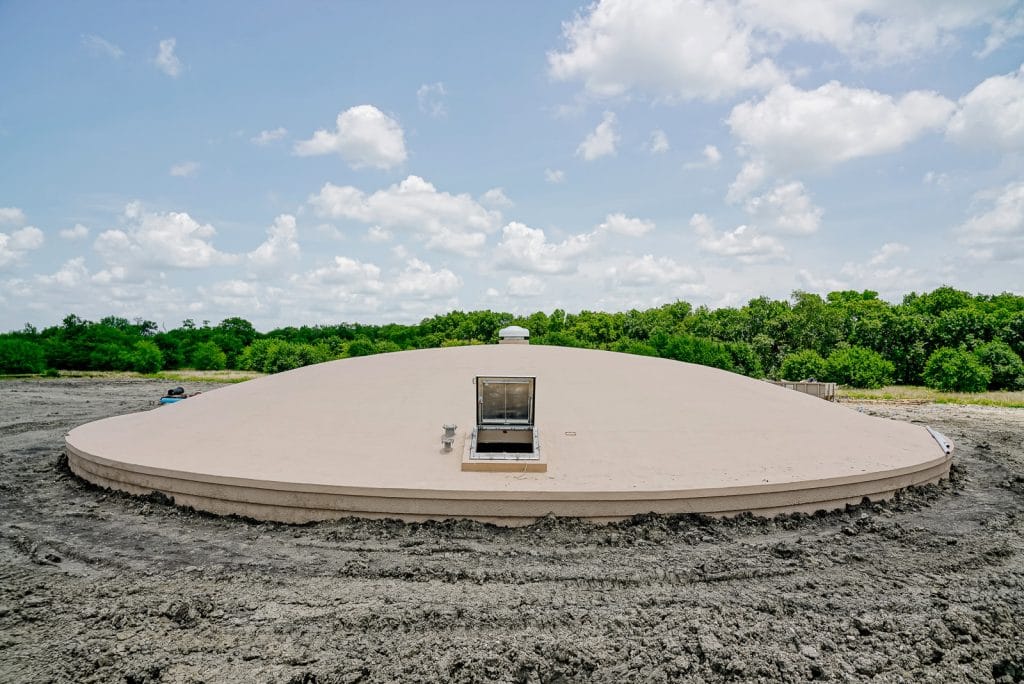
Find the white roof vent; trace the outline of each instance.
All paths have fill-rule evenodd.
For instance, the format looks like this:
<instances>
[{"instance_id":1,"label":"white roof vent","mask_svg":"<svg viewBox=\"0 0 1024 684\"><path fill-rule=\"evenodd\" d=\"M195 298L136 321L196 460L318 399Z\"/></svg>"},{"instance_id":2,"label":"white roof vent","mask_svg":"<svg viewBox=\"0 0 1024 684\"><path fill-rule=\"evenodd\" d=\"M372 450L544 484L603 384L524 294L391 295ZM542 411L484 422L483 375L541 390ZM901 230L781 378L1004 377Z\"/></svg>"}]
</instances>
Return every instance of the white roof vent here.
<instances>
[{"instance_id":1,"label":"white roof vent","mask_svg":"<svg viewBox=\"0 0 1024 684\"><path fill-rule=\"evenodd\" d=\"M509 326L499 330L499 344L529 344L529 330L519 326Z\"/></svg>"}]
</instances>

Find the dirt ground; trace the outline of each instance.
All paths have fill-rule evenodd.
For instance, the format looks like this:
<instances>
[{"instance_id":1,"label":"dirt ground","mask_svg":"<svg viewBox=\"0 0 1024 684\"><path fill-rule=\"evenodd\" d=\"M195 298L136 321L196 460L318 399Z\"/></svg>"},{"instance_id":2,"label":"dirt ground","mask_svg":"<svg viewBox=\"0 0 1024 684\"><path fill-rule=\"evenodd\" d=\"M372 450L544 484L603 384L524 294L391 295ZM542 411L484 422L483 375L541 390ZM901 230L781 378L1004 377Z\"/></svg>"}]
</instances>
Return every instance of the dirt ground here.
<instances>
[{"instance_id":1,"label":"dirt ground","mask_svg":"<svg viewBox=\"0 0 1024 684\"><path fill-rule=\"evenodd\" d=\"M194 514L154 497L138 499L97 489L70 476L62 460L63 434L73 426L102 417L150 408L169 384L143 380L62 379L0 381L0 682L529 682L798 681L1024 681L1024 409L878 403L849 405L881 416L931 425L957 442L952 482L909 492L892 503L863 505L829 515L716 521L693 516L640 518L607 527L551 518L526 528L506 529L465 522L410 524L348 520L297 527Z\"/></svg>"}]
</instances>

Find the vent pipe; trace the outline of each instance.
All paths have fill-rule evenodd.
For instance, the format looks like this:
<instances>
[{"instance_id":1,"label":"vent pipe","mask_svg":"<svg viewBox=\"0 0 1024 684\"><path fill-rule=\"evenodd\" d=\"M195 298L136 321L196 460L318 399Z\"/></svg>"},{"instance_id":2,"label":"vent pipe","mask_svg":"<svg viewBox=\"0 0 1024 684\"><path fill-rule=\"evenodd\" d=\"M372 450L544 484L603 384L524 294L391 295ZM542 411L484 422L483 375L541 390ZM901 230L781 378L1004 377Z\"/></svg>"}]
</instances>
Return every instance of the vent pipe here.
<instances>
[{"instance_id":1,"label":"vent pipe","mask_svg":"<svg viewBox=\"0 0 1024 684\"><path fill-rule=\"evenodd\" d=\"M499 344L529 344L529 330L519 326L508 326L500 330L498 334L499 338Z\"/></svg>"}]
</instances>

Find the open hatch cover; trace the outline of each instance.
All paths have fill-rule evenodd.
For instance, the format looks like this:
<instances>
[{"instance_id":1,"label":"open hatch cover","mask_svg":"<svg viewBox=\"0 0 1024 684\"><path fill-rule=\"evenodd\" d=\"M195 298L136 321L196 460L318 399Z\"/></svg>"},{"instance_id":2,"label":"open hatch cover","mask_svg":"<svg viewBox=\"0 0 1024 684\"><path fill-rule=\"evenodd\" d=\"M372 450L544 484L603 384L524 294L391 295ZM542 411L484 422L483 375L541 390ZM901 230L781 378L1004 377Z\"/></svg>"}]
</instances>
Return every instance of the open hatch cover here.
<instances>
[{"instance_id":1,"label":"open hatch cover","mask_svg":"<svg viewBox=\"0 0 1024 684\"><path fill-rule=\"evenodd\" d=\"M535 377L490 377L480 376L476 378L477 394L477 423L478 427L507 425L514 426L534 426L534 415Z\"/></svg>"}]
</instances>

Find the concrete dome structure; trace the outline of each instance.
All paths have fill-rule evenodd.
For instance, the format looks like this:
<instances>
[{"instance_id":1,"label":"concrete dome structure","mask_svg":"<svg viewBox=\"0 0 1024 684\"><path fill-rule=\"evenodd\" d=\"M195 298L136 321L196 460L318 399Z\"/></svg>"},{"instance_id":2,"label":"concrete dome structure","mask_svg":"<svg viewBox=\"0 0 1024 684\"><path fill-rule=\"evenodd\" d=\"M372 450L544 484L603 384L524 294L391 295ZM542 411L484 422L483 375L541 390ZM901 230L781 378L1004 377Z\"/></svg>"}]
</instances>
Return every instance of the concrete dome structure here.
<instances>
[{"instance_id":1,"label":"concrete dome structure","mask_svg":"<svg viewBox=\"0 0 1024 684\"><path fill-rule=\"evenodd\" d=\"M289 522L357 516L413 520L466 518L503 524L525 524L549 513L606 521L643 513L768 514L838 508L866 497L880 500L909 485L932 483L948 475L953 445L925 427L873 417L767 383L711 368L662 359L582 349L512 344L419 350L348 359L303 368L215 390L156 410L110 418L80 426L67 434L66 445L71 470L90 482L133 493L164 492L180 504L215 513Z\"/></svg>"}]
</instances>

